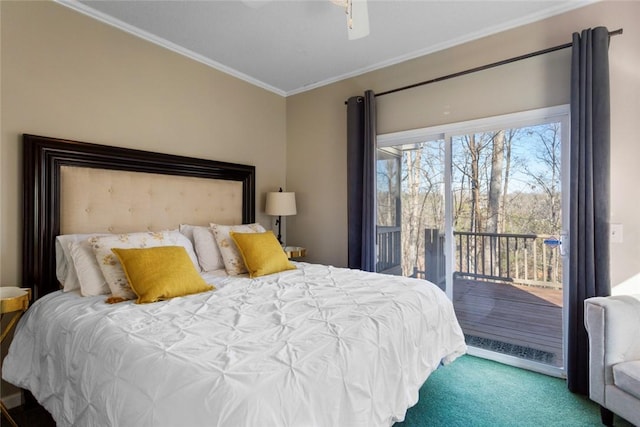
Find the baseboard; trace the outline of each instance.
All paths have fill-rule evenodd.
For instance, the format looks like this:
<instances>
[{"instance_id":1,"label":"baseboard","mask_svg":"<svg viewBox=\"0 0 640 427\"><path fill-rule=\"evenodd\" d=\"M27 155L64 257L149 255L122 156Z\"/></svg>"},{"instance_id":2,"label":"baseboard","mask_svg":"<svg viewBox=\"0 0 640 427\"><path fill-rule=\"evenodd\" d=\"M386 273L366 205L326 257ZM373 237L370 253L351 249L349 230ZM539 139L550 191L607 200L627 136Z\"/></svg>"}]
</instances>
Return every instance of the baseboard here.
<instances>
[{"instance_id":1,"label":"baseboard","mask_svg":"<svg viewBox=\"0 0 640 427\"><path fill-rule=\"evenodd\" d=\"M4 404L8 409L12 409L14 408L22 405L22 394L19 392L12 394L3 397L2 400Z\"/></svg>"}]
</instances>

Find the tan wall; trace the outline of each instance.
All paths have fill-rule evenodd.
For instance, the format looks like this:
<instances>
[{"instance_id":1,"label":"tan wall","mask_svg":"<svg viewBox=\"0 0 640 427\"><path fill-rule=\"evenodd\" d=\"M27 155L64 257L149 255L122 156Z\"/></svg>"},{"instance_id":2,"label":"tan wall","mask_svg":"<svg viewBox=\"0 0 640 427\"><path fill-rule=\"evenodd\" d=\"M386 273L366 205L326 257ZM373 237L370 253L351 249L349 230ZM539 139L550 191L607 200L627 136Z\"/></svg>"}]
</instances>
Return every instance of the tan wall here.
<instances>
[{"instance_id":1,"label":"tan wall","mask_svg":"<svg viewBox=\"0 0 640 427\"><path fill-rule=\"evenodd\" d=\"M344 100L367 89L380 92L534 51L570 42L572 32L603 25L612 30L624 27L624 35L612 38L610 47L612 135L612 207L611 222L624 224L624 243L612 245L612 284L617 285L640 273L640 221L638 214L638 194L640 146L637 141L640 130L640 32L635 18L640 16L640 2L602 2L538 22L294 96L287 98L287 188L298 192L299 214L288 220L289 241L307 246L310 261L344 266L347 260L346 128ZM378 133L385 133L490 116L500 114L569 103L570 49L463 77L378 98Z\"/></svg>"},{"instance_id":2,"label":"tan wall","mask_svg":"<svg viewBox=\"0 0 640 427\"><path fill-rule=\"evenodd\" d=\"M1 120L0 171L1 207L0 284L5 285L20 285L21 265L21 133L28 133L154 151L256 165L258 220L267 226L271 218L262 215L264 193L285 185L286 148L285 107L286 99L222 73L51 2L1 2ZM8 395L12 390L3 384L2 395Z\"/></svg>"},{"instance_id":3,"label":"tan wall","mask_svg":"<svg viewBox=\"0 0 640 427\"><path fill-rule=\"evenodd\" d=\"M263 194L285 184L286 131L285 124L285 98L261 89L51 2L2 2L2 159L2 228L2 284L20 284L21 186L21 133L28 133L154 151L256 165L257 174L258 214L266 226L270 219L261 214Z\"/></svg>"}]
</instances>

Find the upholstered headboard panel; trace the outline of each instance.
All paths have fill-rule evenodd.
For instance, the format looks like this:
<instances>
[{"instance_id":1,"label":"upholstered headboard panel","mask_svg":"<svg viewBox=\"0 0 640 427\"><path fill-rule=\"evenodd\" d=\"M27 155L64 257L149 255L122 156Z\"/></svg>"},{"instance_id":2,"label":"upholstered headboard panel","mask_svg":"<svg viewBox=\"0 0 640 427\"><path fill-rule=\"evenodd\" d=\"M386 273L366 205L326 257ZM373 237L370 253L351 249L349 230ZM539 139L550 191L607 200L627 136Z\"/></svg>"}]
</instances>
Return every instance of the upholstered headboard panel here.
<instances>
[{"instance_id":1,"label":"upholstered headboard panel","mask_svg":"<svg viewBox=\"0 0 640 427\"><path fill-rule=\"evenodd\" d=\"M23 236L23 284L32 288L35 299L59 288L55 274L55 237L60 234L96 232L126 232L177 228L180 223L198 224L219 223L249 223L255 221L255 166L222 162L30 135L23 136L24 211Z\"/></svg>"},{"instance_id":2,"label":"upholstered headboard panel","mask_svg":"<svg viewBox=\"0 0 640 427\"><path fill-rule=\"evenodd\" d=\"M242 224L242 182L178 176L66 166L62 166L60 170L61 174L60 209L60 234L68 234L97 232L120 233L138 231L156 231L176 228L182 223L198 225L207 225L212 222L223 224Z\"/></svg>"}]
</instances>

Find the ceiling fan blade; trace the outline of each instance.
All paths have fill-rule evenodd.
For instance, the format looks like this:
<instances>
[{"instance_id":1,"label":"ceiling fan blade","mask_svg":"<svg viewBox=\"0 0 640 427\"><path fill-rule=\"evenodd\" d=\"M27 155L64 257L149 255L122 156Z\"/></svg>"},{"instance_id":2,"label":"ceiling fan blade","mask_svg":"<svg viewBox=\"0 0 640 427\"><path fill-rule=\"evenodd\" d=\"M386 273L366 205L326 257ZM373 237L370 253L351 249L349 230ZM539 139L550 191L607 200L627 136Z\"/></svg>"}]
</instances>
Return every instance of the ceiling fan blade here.
<instances>
[{"instance_id":1,"label":"ceiling fan blade","mask_svg":"<svg viewBox=\"0 0 640 427\"><path fill-rule=\"evenodd\" d=\"M369 21L367 0L351 0L351 13L347 15L348 40L354 40L365 37L369 34Z\"/></svg>"}]
</instances>

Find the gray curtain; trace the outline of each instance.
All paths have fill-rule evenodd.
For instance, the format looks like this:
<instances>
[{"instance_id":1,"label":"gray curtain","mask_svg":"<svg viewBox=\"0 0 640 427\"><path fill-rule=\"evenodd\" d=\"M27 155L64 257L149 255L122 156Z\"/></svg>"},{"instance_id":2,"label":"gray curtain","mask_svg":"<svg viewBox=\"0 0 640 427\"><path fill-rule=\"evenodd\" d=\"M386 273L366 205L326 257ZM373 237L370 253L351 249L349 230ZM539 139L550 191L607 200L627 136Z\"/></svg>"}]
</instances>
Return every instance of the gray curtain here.
<instances>
[{"instance_id":1,"label":"gray curtain","mask_svg":"<svg viewBox=\"0 0 640 427\"><path fill-rule=\"evenodd\" d=\"M600 27L573 34L571 77L571 146L570 169L570 197L569 296L568 313L569 317L567 375L568 388L574 393L588 394L589 389L588 364L588 339L584 324L584 299L595 296L608 296L610 291L609 246L610 128L609 72L608 57L609 34L607 28Z\"/></svg>"},{"instance_id":2,"label":"gray curtain","mask_svg":"<svg viewBox=\"0 0 640 427\"><path fill-rule=\"evenodd\" d=\"M372 91L366 91L364 96L351 97L347 102L347 120L348 214L348 267L368 271L376 271L376 258L375 254L376 234L375 174L376 160L376 119L375 96Z\"/></svg>"}]
</instances>

